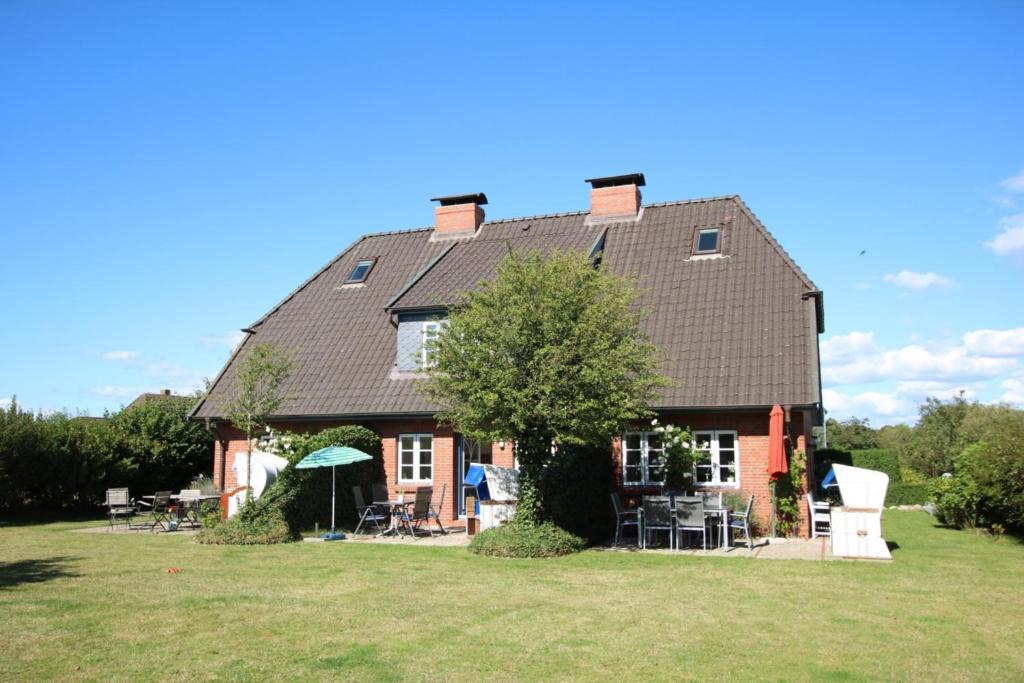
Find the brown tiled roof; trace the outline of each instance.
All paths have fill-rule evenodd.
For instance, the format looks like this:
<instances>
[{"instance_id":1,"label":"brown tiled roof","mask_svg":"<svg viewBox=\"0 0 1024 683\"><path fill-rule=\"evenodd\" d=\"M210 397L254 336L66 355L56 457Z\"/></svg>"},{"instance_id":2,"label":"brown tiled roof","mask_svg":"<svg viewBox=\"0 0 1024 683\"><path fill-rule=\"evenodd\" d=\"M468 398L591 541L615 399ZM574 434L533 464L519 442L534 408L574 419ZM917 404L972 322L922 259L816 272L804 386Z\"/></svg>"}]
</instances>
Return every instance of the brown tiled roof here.
<instances>
[{"instance_id":1,"label":"brown tiled roof","mask_svg":"<svg viewBox=\"0 0 1024 683\"><path fill-rule=\"evenodd\" d=\"M612 271L638 277L648 290L644 302L653 308L644 328L660 351L662 369L675 383L664 391L656 407L699 408L818 404L819 396L815 303L800 296L817 289L737 196L645 206L636 222L592 222L585 212L486 222L474 239L454 242L431 241L431 229L368 235L353 244L252 326L256 333L246 339L213 384L208 397L195 409L195 417L220 417L235 388L235 366L253 341L272 342L292 351L299 364L284 388L290 400L282 416L361 416L430 413L433 407L415 391L416 379L394 378L396 332L387 311L441 306L491 274L507 250L527 247L589 249L606 230L603 264ZM721 257L693 259L690 254L696 229L723 227ZM341 286L358 260L378 258L364 286Z\"/></svg>"}]
</instances>

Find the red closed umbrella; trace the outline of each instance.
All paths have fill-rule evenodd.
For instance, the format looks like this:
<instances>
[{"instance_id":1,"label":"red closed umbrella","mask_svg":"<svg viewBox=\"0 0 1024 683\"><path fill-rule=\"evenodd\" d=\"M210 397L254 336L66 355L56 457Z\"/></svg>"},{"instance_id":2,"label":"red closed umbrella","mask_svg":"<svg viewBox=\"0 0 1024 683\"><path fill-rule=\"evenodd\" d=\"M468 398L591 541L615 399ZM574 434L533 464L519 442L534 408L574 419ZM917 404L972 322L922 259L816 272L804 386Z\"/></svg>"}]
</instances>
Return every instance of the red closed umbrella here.
<instances>
[{"instance_id":1,"label":"red closed umbrella","mask_svg":"<svg viewBox=\"0 0 1024 683\"><path fill-rule=\"evenodd\" d=\"M784 438L784 410L777 404L771 409L769 429L768 464L767 470L770 480L772 510L770 528L770 533L774 537L776 533L776 480L782 475L788 473L788 466L785 449Z\"/></svg>"},{"instance_id":2,"label":"red closed umbrella","mask_svg":"<svg viewBox=\"0 0 1024 683\"><path fill-rule=\"evenodd\" d=\"M784 442L784 429L783 425L784 413L782 408L777 404L772 407L770 415L768 452L768 464L767 471L771 480L775 480L782 475L788 473L788 466Z\"/></svg>"}]
</instances>

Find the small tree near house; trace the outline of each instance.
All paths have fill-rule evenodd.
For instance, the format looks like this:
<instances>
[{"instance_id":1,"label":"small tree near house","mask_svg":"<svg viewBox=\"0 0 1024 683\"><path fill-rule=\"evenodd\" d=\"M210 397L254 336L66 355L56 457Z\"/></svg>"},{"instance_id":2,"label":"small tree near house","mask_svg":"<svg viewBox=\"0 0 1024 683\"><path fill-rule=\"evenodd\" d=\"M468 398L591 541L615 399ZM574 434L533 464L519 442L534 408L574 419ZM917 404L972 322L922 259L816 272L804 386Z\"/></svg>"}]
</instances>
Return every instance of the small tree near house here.
<instances>
[{"instance_id":1,"label":"small tree near house","mask_svg":"<svg viewBox=\"0 0 1024 683\"><path fill-rule=\"evenodd\" d=\"M237 368L237 396L226 408L225 415L231 423L246 434L247 445L246 464L246 500L251 499L251 456L255 437L266 428L267 417L279 411L287 402L288 398L282 395L281 388L294 367L294 362L286 351L270 343L256 343L250 347L244 359Z\"/></svg>"},{"instance_id":2,"label":"small tree near house","mask_svg":"<svg viewBox=\"0 0 1024 683\"><path fill-rule=\"evenodd\" d=\"M668 383L657 371L655 348L638 327L647 312L637 304L642 293L633 281L596 267L585 254L577 252L510 252L500 263L496 277L466 294L450 309L450 316L433 349L435 362L424 388L427 395L441 407L437 418L464 434L478 439L515 441L520 470L520 489L516 521L534 524L540 521L539 481L545 467L564 445L606 444L628 424L652 415L647 407L658 387Z\"/></svg>"}]
</instances>

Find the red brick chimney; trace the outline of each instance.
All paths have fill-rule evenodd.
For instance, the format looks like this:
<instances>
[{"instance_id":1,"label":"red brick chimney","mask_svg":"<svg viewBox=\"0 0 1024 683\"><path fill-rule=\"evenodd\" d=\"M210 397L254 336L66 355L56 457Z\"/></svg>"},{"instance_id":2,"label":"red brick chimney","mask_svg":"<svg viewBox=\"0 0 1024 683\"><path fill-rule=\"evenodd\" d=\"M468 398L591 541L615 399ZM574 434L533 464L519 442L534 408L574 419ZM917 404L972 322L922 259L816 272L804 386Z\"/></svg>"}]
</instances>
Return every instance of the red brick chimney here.
<instances>
[{"instance_id":1,"label":"red brick chimney","mask_svg":"<svg viewBox=\"0 0 1024 683\"><path fill-rule=\"evenodd\" d=\"M431 201L437 201L441 204L435 208L435 237L452 237L471 236L476 232L484 220L485 214L482 205L487 204L487 197L482 193L475 194L431 198Z\"/></svg>"},{"instance_id":2,"label":"red brick chimney","mask_svg":"<svg viewBox=\"0 0 1024 683\"><path fill-rule=\"evenodd\" d=\"M589 179L584 182L591 184L591 207L590 216L595 217L616 216L614 217L634 217L638 214L641 204L641 195L639 187L646 185L643 174L638 173L624 175Z\"/></svg>"}]
</instances>

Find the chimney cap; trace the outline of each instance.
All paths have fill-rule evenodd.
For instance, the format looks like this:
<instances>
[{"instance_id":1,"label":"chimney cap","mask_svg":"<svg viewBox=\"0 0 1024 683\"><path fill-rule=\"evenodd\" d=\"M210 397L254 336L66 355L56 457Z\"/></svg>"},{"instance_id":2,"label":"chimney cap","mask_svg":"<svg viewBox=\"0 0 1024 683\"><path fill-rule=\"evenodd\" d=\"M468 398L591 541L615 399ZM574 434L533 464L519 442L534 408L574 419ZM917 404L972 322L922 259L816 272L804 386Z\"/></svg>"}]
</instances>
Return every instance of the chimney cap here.
<instances>
[{"instance_id":1,"label":"chimney cap","mask_svg":"<svg viewBox=\"0 0 1024 683\"><path fill-rule=\"evenodd\" d=\"M625 185L645 186L645 179L643 173L632 173L623 175L601 177L586 179L585 182L591 184L593 189Z\"/></svg>"},{"instance_id":2,"label":"chimney cap","mask_svg":"<svg viewBox=\"0 0 1024 683\"><path fill-rule=\"evenodd\" d=\"M470 204L483 205L488 203L486 195L481 193L435 197L430 199L430 201L439 201L441 206L448 206L466 204Z\"/></svg>"}]
</instances>

